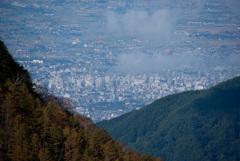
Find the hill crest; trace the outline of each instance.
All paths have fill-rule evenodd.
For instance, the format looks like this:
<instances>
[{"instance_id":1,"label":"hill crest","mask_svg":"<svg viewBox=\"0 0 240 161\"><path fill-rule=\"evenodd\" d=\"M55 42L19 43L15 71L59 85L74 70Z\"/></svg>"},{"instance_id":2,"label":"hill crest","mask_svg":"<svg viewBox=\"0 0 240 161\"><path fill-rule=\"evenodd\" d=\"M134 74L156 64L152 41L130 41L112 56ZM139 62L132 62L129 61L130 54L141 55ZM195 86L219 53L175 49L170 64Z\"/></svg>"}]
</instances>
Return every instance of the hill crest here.
<instances>
[{"instance_id":1,"label":"hill crest","mask_svg":"<svg viewBox=\"0 0 240 161\"><path fill-rule=\"evenodd\" d=\"M240 85L240 77L237 77L221 83L209 89L200 91L190 91L179 93L164 97L137 111L131 112L110 120L97 123L97 126L105 129L110 133L112 137L122 142L126 142L130 147L135 148L146 153L149 152L156 156L161 155L164 160L239 160L240 148Z\"/></svg>"}]
</instances>

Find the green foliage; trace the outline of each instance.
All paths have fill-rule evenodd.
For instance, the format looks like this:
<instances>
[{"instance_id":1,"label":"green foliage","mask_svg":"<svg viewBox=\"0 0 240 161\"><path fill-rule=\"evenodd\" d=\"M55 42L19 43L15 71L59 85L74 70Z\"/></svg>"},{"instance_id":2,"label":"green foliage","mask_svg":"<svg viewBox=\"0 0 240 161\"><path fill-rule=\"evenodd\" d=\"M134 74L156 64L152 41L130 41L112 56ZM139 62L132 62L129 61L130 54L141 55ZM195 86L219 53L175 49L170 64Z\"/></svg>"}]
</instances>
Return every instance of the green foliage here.
<instances>
[{"instance_id":1,"label":"green foliage","mask_svg":"<svg viewBox=\"0 0 240 161\"><path fill-rule=\"evenodd\" d=\"M97 126L106 129L111 135L116 140L127 143L131 147L147 153L148 152L155 156L162 156L166 160L240 160L240 88L240 76L206 90L198 91L190 91L172 95L162 98L145 107L140 110L131 112L110 120L97 123Z\"/></svg>"},{"instance_id":2,"label":"green foliage","mask_svg":"<svg viewBox=\"0 0 240 161\"><path fill-rule=\"evenodd\" d=\"M45 99L37 97L40 96L34 92L32 88L32 83L29 76L27 79L14 79L17 77L22 78L21 75L28 74L28 72L18 65L13 59L2 42L0 42L0 67L0 117L0 160L35 161L62 161L66 160L71 161L87 161L91 160L95 161L110 160L122 161L127 160L140 160L146 158L154 161L158 159L140 154L136 156L135 152L131 153L124 151L124 147L120 144L112 139L106 131L97 128L93 122L88 118L83 117L77 114L73 115L64 109L60 102L58 102L54 96L47 96Z\"/></svg>"}]
</instances>

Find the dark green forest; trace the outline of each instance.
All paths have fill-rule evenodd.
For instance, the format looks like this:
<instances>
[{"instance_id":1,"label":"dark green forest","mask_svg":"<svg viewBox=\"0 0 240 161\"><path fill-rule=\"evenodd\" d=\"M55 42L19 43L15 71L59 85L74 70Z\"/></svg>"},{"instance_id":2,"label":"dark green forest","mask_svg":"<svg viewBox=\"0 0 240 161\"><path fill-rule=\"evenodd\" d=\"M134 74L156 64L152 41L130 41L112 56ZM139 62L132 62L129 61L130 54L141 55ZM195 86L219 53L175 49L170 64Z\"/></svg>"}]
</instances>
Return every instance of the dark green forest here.
<instances>
[{"instance_id":1,"label":"dark green forest","mask_svg":"<svg viewBox=\"0 0 240 161\"><path fill-rule=\"evenodd\" d=\"M236 77L206 90L196 91L189 91L167 96L156 101L137 111L131 112L110 120L97 123L97 126L106 129L111 135L116 140L127 143L131 147L146 153L149 152L154 156L160 156L167 161L192 160L230 161L240 161L240 77Z\"/></svg>"},{"instance_id":2,"label":"dark green forest","mask_svg":"<svg viewBox=\"0 0 240 161\"><path fill-rule=\"evenodd\" d=\"M161 158L153 158L150 154L146 155L141 154L139 151L134 151L117 141L113 140L105 130L97 128L91 119L82 116L78 114L71 114L63 105L65 102L58 100L55 96L46 94L43 89L39 94L36 89L35 85L32 83L30 73L17 63L9 53L6 47L2 41L0 41L0 160L9 161L61 161L65 160L70 161L114 161L161 161Z\"/></svg>"}]
</instances>

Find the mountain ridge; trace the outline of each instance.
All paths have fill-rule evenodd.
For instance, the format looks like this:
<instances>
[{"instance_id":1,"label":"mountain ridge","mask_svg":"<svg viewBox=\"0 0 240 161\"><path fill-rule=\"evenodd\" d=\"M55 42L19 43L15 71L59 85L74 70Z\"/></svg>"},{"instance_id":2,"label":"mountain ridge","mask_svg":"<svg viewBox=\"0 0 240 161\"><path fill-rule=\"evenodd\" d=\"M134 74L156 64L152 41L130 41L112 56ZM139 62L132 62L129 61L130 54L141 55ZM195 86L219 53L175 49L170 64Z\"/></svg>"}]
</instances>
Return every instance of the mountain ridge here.
<instances>
[{"instance_id":1,"label":"mountain ridge","mask_svg":"<svg viewBox=\"0 0 240 161\"><path fill-rule=\"evenodd\" d=\"M104 121L97 123L97 126L103 128L109 132L113 138L126 143L131 147L137 149L146 153L149 152L155 156L161 155L164 160L225 160L229 159L232 160L239 160L240 146L240 131L240 118L240 77L237 77L219 84L206 90L198 91L188 91L167 96L157 100L137 111L130 112L119 117L108 121ZM224 145L227 146L223 148L219 145ZM224 141L230 142L227 145ZM223 155L219 154L223 151ZM227 147L232 150L227 150Z\"/></svg>"}]
</instances>

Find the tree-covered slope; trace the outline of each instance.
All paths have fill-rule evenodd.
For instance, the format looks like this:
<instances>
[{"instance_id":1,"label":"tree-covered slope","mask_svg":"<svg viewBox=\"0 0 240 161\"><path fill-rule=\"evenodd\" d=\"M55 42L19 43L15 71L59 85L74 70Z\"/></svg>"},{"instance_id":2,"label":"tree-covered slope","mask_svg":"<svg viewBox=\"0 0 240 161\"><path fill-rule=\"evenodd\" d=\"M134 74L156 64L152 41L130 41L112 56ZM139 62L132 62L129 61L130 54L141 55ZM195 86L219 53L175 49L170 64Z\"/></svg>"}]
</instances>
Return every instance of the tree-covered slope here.
<instances>
[{"instance_id":1,"label":"tree-covered slope","mask_svg":"<svg viewBox=\"0 0 240 161\"><path fill-rule=\"evenodd\" d=\"M9 161L78 161L126 161L159 161L163 159L159 158L154 158L150 155L142 155L141 153L128 149L118 142L112 139L109 134L105 131L96 127L94 123L89 118L83 117L77 114L73 115L64 108L60 102L58 102L54 96L47 96L41 99L40 95L35 92L31 82L31 78L27 71L21 66L15 62L11 55L8 52L6 47L3 42L0 42L0 115L0 160Z\"/></svg>"},{"instance_id":2,"label":"tree-covered slope","mask_svg":"<svg viewBox=\"0 0 240 161\"><path fill-rule=\"evenodd\" d=\"M111 135L111 136L119 141L127 143L132 148L145 152L149 152L155 156L161 156L165 160L169 161L188 160L240 160L240 76L222 83L207 90L197 91L191 91L175 94L162 98L139 110L131 112L110 120L97 123L97 126L106 129Z\"/></svg>"},{"instance_id":3,"label":"tree-covered slope","mask_svg":"<svg viewBox=\"0 0 240 161\"><path fill-rule=\"evenodd\" d=\"M8 51L8 50L3 41L0 41L0 83L4 84L3 83L7 80L5 79L10 78L13 82L13 83L17 84L23 82L25 82L28 86L30 89L32 86L31 78L30 76L27 70L26 70L15 61Z\"/></svg>"}]
</instances>

